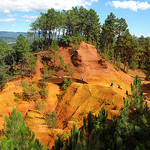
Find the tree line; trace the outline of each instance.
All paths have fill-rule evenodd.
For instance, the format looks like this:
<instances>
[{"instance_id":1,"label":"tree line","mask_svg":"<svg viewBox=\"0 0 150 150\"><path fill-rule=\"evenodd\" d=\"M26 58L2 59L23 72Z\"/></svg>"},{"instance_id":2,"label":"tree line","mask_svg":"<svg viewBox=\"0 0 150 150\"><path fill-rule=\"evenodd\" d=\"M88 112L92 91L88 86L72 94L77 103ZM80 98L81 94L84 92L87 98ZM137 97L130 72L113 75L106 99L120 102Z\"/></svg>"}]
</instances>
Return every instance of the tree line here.
<instances>
[{"instance_id":1,"label":"tree line","mask_svg":"<svg viewBox=\"0 0 150 150\"><path fill-rule=\"evenodd\" d=\"M86 42L97 46L97 51L101 54L106 58L113 61L112 62L117 66L118 70L123 62L124 64L124 71L127 72L129 68L135 69L137 68L145 70L148 80L150 77L150 38L148 37L146 38L142 36L138 38L130 33L128 28L128 24L124 18L118 18L111 12L107 17L102 26L100 23L100 19L96 12L92 9L88 10L83 7L78 8L74 6L71 10L65 11L66 10L61 11L57 11L53 9L49 9L46 13L41 13L41 16L36 19L30 26L31 26L30 32L28 32L28 36L34 36L34 47L38 48L42 48L48 49L53 39L57 39L59 45L69 45L70 42L76 42L76 37ZM35 37L36 33L38 33L38 37Z\"/></svg>"},{"instance_id":2,"label":"tree line","mask_svg":"<svg viewBox=\"0 0 150 150\"><path fill-rule=\"evenodd\" d=\"M36 34L38 31L38 35L39 39L42 35L45 43L47 39L49 43L50 41L51 43L51 39L58 37L59 38L61 33L64 36L75 36L80 35L84 36L87 41L91 38L91 39L96 41L98 38L100 30L100 27L99 18L97 14L93 9L87 10L86 8L82 7L81 7L78 9L77 7L73 7L72 10L64 11L66 10L60 11L55 11L53 8L48 10L47 13L41 13L41 16L36 19L30 26L31 26L31 31L33 32L29 32L29 35L31 35L35 36L35 32Z\"/></svg>"},{"instance_id":3,"label":"tree line","mask_svg":"<svg viewBox=\"0 0 150 150\"><path fill-rule=\"evenodd\" d=\"M21 34L17 37L16 42L13 47L10 47L1 37L0 42L0 89L2 90L4 86L7 81L12 79L16 76L31 75L34 73L34 69L36 62L36 58L33 57L31 46L28 40Z\"/></svg>"}]
</instances>

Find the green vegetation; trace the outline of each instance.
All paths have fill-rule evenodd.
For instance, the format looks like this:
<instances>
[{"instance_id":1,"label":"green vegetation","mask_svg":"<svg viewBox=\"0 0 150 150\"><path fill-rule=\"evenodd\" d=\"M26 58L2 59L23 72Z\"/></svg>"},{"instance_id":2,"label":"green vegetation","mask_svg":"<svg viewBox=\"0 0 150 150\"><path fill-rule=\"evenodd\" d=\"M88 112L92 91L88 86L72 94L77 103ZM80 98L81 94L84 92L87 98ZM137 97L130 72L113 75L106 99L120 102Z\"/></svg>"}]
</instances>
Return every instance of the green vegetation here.
<instances>
[{"instance_id":1,"label":"green vegetation","mask_svg":"<svg viewBox=\"0 0 150 150\"><path fill-rule=\"evenodd\" d=\"M80 122L76 119L71 120L73 121L76 122Z\"/></svg>"},{"instance_id":2,"label":"green vegetation","mask_svg":"<svg viewBox=\"0 0 150 150\"><path fill-rule=\"evenodd\" d=\"M47 149L45 148L47 147L40 143L38 139L35 139L35 135L34 133L30 131L29 127L26 126L23 120L23 117L21 113L16 111L16 109L13 109L10 117L7 116L5 117L6 123L4 126L4 134L5 135L1 136L0 147L1 150L20 150L27 150L31 149L36 150L42 150Z\"/></svg>"},{"instance_id":3,"label":"green vegetation","mask_svg":"<svg viewBox=\"0 0 150 150\"><path fill-rule=\"evenodd\" d=\"M27 85L25 81L21 81L21 84L23 88L22 96L23 100L28 101L34 100L35 102L37 100L37 96L38 92L35 86L35 84L31 84Z\"/></svg>"},{"instance_id":4,"label":"green vegetation","mask_svg":"<svg viewBox=\"0 0 150 150\"><path fill-rule=\"evenodd\" d=\"M69 79L69 82L67 78L64 78L64 81L62 86L62 90L67 90L67 87L72 84L73 80L72 82L72 78Z\"/></svg>"},{"instance_id":5,"label":"green vegetation","mask_svg":"<svg viewBox=\"0 0 150 150\"><path fill-rule=\"evenodd\" d=\"M53 39L58 39L60 45L69 46L71 42L77 43L75 45L75 49L77 49L78 42L84 40L89 41L89 38L90 40L98 42L99 37L100 29L99 17L93 9L87 10L86 8L82 7L79 8L75 7L71 10L65 11L65 10L61 12L59 11L55 11L53 8L48 10L47 13L41 13L41 16L34 21L30 26L31 26L31 32L35 33L38 32L38 37L43 39L43 44L44 42L45 49L49 47L49 43L51 44ZM64 32L62 38L60 38L60 31ZM40 47L40 43L34 48ZM55 28L55 32L53 32L54 30Z\"/></svg>"},{"instance_id":6,"label":"green vegetation","mask_svg":"<svg viewBox=\"0 0 150 150\"><path fill-rule=\"evenodd\" d=\"M49 129L56 128L60 127L59 126L58 124L57 126L56 113L54 110L52 113L48 113L45 117L47 124Z\"/></svg>"},{"instance_id":7,"label":"green vegetation","mask_svg":"<svg viewBox=\"0 0 150 150\"><path fill-rule=\"evenodd\" d=\"M46 98L48 94L48 90L46 89L47 85L47 84L43 78L39 83L39 87L40 89L39 93L41 97L41 99L46 99Z\"/></svg>"},{"instance_id":8,"label":"green vegetation","mask_svg":"<svg viewBox=\"0 0 150 150\"><path fill-rule=\"evenodd\" d=\"M32 75L34 72L35 65L36 63L36 59L33 57L31 47L30 49L30 45L27 39L21 34L17 37L16 42L13 47L8 46L6 42L2 39L0 39L0 88L2 89L7 81L11 79L16 76L32 76Z\"/></svg>"},{"instance_id":9,"label":"green vegetation","mask_svg":"<svg viewBox=\"0 0 150 150\"><path fill-rule=\"evenodd\" d=\"M86 149L84 150L90 149L94 150L115 149L120 149L124 150L129 149L129 150L140 149L149 149L150 147L149 131L150 127L150 111L147 105L147 103L144 103L143 94L141 91L141 82L138 75L131 86L132 95L127 94L127 100L124 99L124 106L121 110L121 112L120 116L116 119L112 119L111 121L107 120L107 113L104 108L105 107L102 108L99 114L94 116L91 112L89 112L88 117L83 119L83 127L78 130L74 124L69 137L65 140L61 137L60 137L55 141L55 145L53 148L54 150L59 149L65 150L76 149Z\"/></svg>"},{"instance_id":10,"label":"green vegetation","mask_svg":"<svg viewBox=\"0 0 150 150\"><path fill-rule=\"evenodd\" d=\"M139 39L134 36L130 34L126 20L123 18L118 18L111 12L107 17L103 25L100 27L99 17L93 9L88 10L82 7L78 8L76 7L69 10L60 12L53 9L49 9L46 13L41 13L41 15L36 21L31 24L31 32L36 33L38 30L39 35L43 40L44 46L47 47L49 46L49 42L52 43L54 39L58 41L59 45L71 46L71 43L75 43L72 46L72 53L79 48L80 41L84 41L88 43L96 46L99 53L112 62L117 66L116 70L119 70L121 66L121 63L124 63L124 71L128 73L128 68L134 69L138 68L144 70L147 76L146 79L149 80L150 76L150 61L149 63L150 58L149 54L150 46L150 37L144 38L142 35ZM63 35L60 39L60 31L63 31ZM64 68L63 62L61 59L61 68ZM55 29L56 32L51 32Z\"/></svg>"},{"instance_id":11,"label":"green vegetation","mask_svg":"<svg viewBox=\"0 0 150 150\"><path fill-rule=\"evenodd\" d=\"M34 82L28 84L24 81L21 82L23 93L14 93L16 97L15 101L23 100L28 101L32 100L36 102L36 109L40 110L45 108L44 100L47 98L48 92L46 88L47 84L45 81L46 78L51 78L54 72L60 69L70 73L71 77L74 75L74 70L70 68L68 64L65 64L63 58L59 54L59 46L68 46L72 47L70 54L72 55L79 47L82 40L97 47L98 52L108 60L114 63L114 65L117 70L121 69L121 63L124 63L124 70L127 74L129 68L134 69L138 68L143 70L146 74L146 79L150 81L150 37L142 37L138 38L130 34L126 20L123 18L118 18L111 12L107 17L103 25L100 25L99 17L93 9L86 10L83 6L79 8L75 7L70 10L57 11L53 9L49 9L46 13L42 13L31 25L31 29L28 33L28 37L33 40L32 43L22 34L18 34L15 43L11 48L1 37L0 42L0 89L3 90L7 81L17 77L32 76L35 71L36 59L33 53L42 50L47 50L48 53L42 55L42 62L44 66L42 78L37 88ZM83 127L78 130L74 124L69 137L65 133L56 140L53 149L63 149L67 150L76 149L80 149L84 150L89 149L95 150L100 149L120 149L124 150L129 149L150 149L150 141L149 137L150 133L150 111L147 105L147 103L143 102L143 94L141 91L141 82L137 75L133 84L131 84L131 95L127 93L127 100L124 99L124 106L121 110L120 117L107 121L107 113L103 107L98 115L94 115L89 111L88 117L83 119ZM41 150L46 149L38 140L34 140L35 136L25 125L22 114L13 109L10 117L6 116L6 125L4 125L4 131L0 140L0 149L5 150L26 150L30 149ZM47 124L49 128L58 128L55 111L45 116ZM62 90L66 90L69 85L72 84L72 79L64 78L64 82L62 86ZM63 122L67 122L68 116ZM75 118L73 122L79 122ZM59 60L60 66L56 65ZM81 115L85 114L84 110ZM59 35L62 31L63 35ZM4 116L0 113L0 117Z\"/></svg>"},{"instance_id":12,"label":"green vegetation","mask_svg":"<svg viewBox=\"0 0 150 150\"><path fill-rule=\"evenodd\" d=\"M120 67L120 63L124 63L124 71L127 72L128 72L128 68L135 69L139 68L140 69L144 70L147 76L146 79L149 79L150 70L149 69L150 61L149 63L150 58L149 54L150 42L149 37L145 38L142 35L139 39L134 36L132 36L127 28L128 26L124 18L119 19L112 13L110 13L105 21L105 22L102 27L102 30L100 34L100 43L98 51L99 53L103 54L104 57L113 61L114 63L118 68L119 71Z\"/></svg>"},{"instance_id":13,"label":"green vegetation","mask_svg":"<svg viewBox=\"0 0 150 150\"><path fill-rule=\"evenodd\" d=\"M44 61L43 64L44 65L42 79L44 80L49 77L51 78L52 76L52 70L49 69L48 71L48 69L46 61Z\"/></svg>"},{"instance_id":14,"label":"green vegetation","mask_svg":"<svg viewBox=\"0 0 150 150\"><path fill-rule=\"evenodd\" d=\"M45 106L44 100L45 100L48 94L48 92L46 88L47 84L45 81L46 80L43 80L39 81L39 82L37 86L38 86L37 88L34 82L29 82L28 85L25 81L21 81L22 91L23 92L18 93L14 93L15 97L15 99L14 99L17 103L20 100L28 101L32 101L33 100L36 104L36 109L43 109Z\"/></svg>"},{"instance_id":15,"label":"green vegetation","mask_svg":"<svg viewBox=\"0 0 150 150\"><path fill-rule=\"evenodd\" d=\"M44 99L40 99L42 100L38 100L36 103L36 108L37 110L41 110L45 109L45 104Z\"/></svg>"}]
</instances>

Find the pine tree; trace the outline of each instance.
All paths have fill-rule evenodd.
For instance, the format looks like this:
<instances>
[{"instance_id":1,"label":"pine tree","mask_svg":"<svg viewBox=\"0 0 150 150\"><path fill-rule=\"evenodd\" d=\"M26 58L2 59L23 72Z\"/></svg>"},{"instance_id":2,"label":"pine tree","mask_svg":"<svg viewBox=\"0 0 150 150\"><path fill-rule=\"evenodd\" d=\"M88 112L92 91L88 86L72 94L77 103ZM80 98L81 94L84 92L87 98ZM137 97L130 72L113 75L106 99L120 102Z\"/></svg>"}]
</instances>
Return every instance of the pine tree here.
<instances>
[{"instance_id":1,"label":"pine tree","mask_svg":"<svg viewBox=\"0 0 150 150\"><path fill-rule=\"evenodd\" d=\"M104 24L103 24L100 38L101 42L101 46L105 53L106 53L106 54L108 58L109 50L111 45L114 41L115 34L116 36L117 34L117 20L115 15L111 12L110 15L108 15L106 19Z\"/></svg>"},{"instance_id":2,"label":"pine tree","mask_svg":"<svg viewBox=\"0 0 150 150\"><path fill-rule=\"evenodd\" d=\"M145 63L145 68L147 77L145 78L148 80L150 80L150 38L148 38L150 37L146 38L146 43L145 50L146 48L145 56L145 60L146 58Z\"/></svg>"},{"instance_id":3,"label":"pine tree","mask_svg":"<svg viewBox=\"0 0 150 150\"><path fill-rule=\"evenodd\" d=\"M14 52L12 48L8 46L8 45L1 37L0 42L0 89L4 87L5 84L8 79L9 75L13 74L13 70L11 73L11 69L14 70L12 69L15 63L14 56Z\"/></svg>"},{"instance_id":4,"label":"pine tree","mask_svg":"<svg viewBox=\"0 0 150 150\"><path fill-rule=\"evenodd\" d=\"M0 143L0 149L3 150L8 150L6 149L12 150L16 149L21 150L33 149L34 150L38 149L41 150L45 149L43 145L42 145L37 138L34 143L35 134L31 132L29 128L25 126L25 124L23 120L23 117L21 113L16 111L16 109L13 109L11 113L11 117L10 118L7 116L5 117L6 123L6 125L4 125L4 130L5 135L3 136L2 137Z\"/></svg>"},{"instance_id":5,"label":"pine tree","mask_svg":"<svg viewBox=\"0 0 150 150\"><path fill-rule=\"evenodd\" d=\"M17 62L25 59L29 56L30 56L31 51L29 42L28 41L25 37L25 35L24 37L21 33L17 38L16 43L14 46L15 51L16 55L16 58Z\"/></svg>"},{"instance_id":6,"label":"pine tree","mask_svg":"<svg viewBox=\"0 0 150 150\"><path fill-rule=\"evenodd\" d=\"M131 149L138 149L136 148L143 149L149 149L150 144L149 146L150 141L147 139L149 136L149 128L150 128L149 124L149 120L150 112L148 106L147 108L147 103L144 103L143 100L143 94L141 90L141 82L138 76L136 76L136 79L135 79L133 84L131 84L131 89L132 95L129 95L127 91L127 95L128 99L127 102L125 99L125 105L122 110L121 112L121 116L118 120L118 130L117 128L120 137L122 138L122 142L125 147Z\"/></svg>"}]
</instances>

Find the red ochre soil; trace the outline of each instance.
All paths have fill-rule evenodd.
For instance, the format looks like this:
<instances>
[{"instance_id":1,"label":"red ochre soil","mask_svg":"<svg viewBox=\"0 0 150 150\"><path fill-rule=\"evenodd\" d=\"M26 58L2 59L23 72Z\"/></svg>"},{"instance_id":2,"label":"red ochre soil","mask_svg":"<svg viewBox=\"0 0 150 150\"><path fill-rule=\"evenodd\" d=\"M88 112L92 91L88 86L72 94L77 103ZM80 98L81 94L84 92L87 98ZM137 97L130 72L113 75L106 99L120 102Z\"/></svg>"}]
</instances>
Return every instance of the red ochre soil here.
<instances>
[{"instance_id":1,"label":"red ochre soil","mask_svg":"<svg viewBox=\"0 0 150 150\"><path fill-rule=\"evenodd\" d=\"M35 101L28 102L24 101L14 101L15 97L14 92L18 93L22 92L21 80L25 80L27 82L35 81L36 84L41 78L41 70L43 67L40 54L36 54L37 62L35 72L36 72L32 79L30 78L18 79L11 81L7 82L4 90L0 94L0 130L3 130L3 125L5 121L4 116L6 115L10 115L13 107L20 111L23 114L25 122L34 133L35 131L36 138L39 138L40 141L51 148L54 143L54 139L57 138L57 134L69 133L70 127L71 129L74 122L79 129L82 125L82 120L84 116L86 116L89 111L91 111L95 114L99 113L100 109L104 106L108 113L108 117L110 118L115 116L119 116L120 112L119 111L122 106L123 108L123 97L126 97L126 90L130 91L130 86L137 73L141 78L143 86L142 88L144 95L148 96L147 102L150 107L149 99L150 101L150 88L148 88L149 82L144 80L145 74L137 70L133 71L129 70L128 74L123 73L125 72L115 70L110 63L101 56L97 54L97 51L95 46L81 42L79 49L72 55L70 47L65 48L61 47L59 48L60 52L59 54L61 55L65 63L75 70L74 76L72 77L79 79L83 78L89 84L85 84L74 82L69 86L66 92L62 92L57 84L53 84L49 82L47 86L48 95L45 101L45 109L39 111L35 109ZM45 113L56 111L56 116L58 121L59 129L53 129L49 130L46 123L45 118ZM61 76L69 75L69 73L64 72L61 70L55 73L58 77ZM114 84L113 88L109 88L112 80ZM118 84L124 88L122 89L118 89ZM46 55L48 54L48 51L41 52Z\"/></svg>"}]
</instances>

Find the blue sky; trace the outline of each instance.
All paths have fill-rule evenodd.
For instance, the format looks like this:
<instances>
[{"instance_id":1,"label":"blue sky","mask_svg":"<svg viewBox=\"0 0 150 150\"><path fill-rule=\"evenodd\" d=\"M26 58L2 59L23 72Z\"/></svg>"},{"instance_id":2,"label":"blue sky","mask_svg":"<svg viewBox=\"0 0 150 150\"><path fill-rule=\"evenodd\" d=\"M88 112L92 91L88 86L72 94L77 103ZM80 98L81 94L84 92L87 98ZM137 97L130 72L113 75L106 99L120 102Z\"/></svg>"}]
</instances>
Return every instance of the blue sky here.
<instances>
[{"instance_id":1,"label":"blue sky","mask_svg":"<svg viewBox=\"0 0 150 150\"><path fill-rule=\"evenodd\" d=\"M135 34L137 36L143 35L146 36L150 36L150 0L0 0L0 31L6 31L23 32L27 32L30 28L29 24L30 25L39 15L40 17L40 12L46 12L48 9L53 8L57 10L61 10L63 9L67 10L73 8L71 7L79 6L83 6L87 8L88 9L92 8L96 11L100 18L101 25L103 24L108 15L112 12L116 15L117 18L123 18L127 21L129 30L131 34Z\"/></svg>"}]
</instances>

